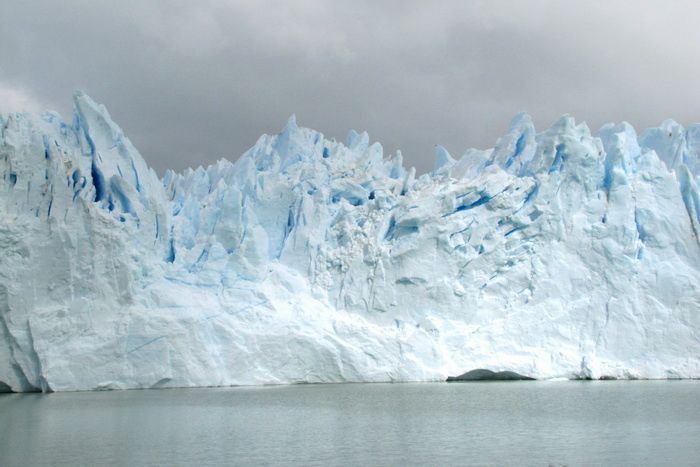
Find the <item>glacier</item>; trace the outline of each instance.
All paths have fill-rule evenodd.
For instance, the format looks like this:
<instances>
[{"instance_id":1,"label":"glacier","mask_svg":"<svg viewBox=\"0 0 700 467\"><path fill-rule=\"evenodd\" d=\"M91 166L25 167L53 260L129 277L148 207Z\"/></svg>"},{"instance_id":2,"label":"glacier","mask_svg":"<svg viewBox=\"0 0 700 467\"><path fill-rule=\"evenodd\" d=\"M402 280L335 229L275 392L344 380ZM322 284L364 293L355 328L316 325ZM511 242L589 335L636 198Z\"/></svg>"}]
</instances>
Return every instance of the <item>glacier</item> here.
<instances>
[{"instance_id":1,"label":"glacier","mask_svg":"<svg viewBox=\"0 0 700 467\"><path fill-rule=\"evenodd\" d=\"M234 164L224 159L209 167L157 176L101 105L77 91L72 122L65 122L56 112L0 114L0 389L11 392L332 382L434 381L477 368L511 371L538 378L699 378L700 370L700 123L684 128L670 119L638 135L629 124L606 124L596 134L566 115L538 134L529 116L520 113L491 150L469 150L459 159L437 146L433 172L421 175L404 167L400 152L387 157L366 133L350 132L344 144L297 125L293 116L278 136L265 135Z\"/></svg>"}]
</instances>

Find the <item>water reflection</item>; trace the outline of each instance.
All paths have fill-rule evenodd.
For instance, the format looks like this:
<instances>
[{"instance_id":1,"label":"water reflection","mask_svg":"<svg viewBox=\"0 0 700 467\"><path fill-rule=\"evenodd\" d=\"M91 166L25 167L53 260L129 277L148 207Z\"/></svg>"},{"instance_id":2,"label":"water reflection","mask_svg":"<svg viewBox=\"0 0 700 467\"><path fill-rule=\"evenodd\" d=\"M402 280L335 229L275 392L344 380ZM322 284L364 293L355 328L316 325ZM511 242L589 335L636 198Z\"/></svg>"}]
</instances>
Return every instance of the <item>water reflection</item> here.
<instances>
[{"instance_id":1,"label":"water reflection","mask_svg":"<svg viewBox=\"0 0 700 467\"><path fill-rule=\"evenodd\" d=\"M317 385L214 389L188 389L16 395L0 395L0 466L27 465L226 465L279 464L329 465L486 464L512 465L533 464L691 464L700 458L700 381L620 381L614 382L522 382L453 384L373 384Z\"/></svg>"}]
</instances>

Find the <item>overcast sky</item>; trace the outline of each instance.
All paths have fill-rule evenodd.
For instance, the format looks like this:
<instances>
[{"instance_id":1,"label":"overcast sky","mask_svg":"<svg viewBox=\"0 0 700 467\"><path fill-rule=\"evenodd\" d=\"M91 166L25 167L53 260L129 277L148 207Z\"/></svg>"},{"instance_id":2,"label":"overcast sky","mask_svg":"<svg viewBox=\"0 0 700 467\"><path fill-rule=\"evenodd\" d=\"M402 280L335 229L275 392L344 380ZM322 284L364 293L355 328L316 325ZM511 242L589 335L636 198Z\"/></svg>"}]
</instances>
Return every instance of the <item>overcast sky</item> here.
<instances>
[{"instance_id":1,"label":"overcast sky","mask_svg":"<svg viewBox=\"0 0 700 467\"><path fill-rule=\"evenodd\" d=\"M539 130L548 127L560 114L569 113L596 129L605 122L627 120L639 129L655 125L669 116L684 124L700 120L700 3L692 1L421 1L216 1L69 1L0 0L0 111L56 109L70 120L72 91L80 88L104 105L156 171L209 164L222 157L234 160L264 133L278 133L293 112L299 123L342 141L350 128L365 130L389 152L401 149L408 164L426 172L432 165L434 144L442 144L456 157L469 147L491 147L506 130L510 119L518 110L531 113Z\"/></svg>"}]
</instances>

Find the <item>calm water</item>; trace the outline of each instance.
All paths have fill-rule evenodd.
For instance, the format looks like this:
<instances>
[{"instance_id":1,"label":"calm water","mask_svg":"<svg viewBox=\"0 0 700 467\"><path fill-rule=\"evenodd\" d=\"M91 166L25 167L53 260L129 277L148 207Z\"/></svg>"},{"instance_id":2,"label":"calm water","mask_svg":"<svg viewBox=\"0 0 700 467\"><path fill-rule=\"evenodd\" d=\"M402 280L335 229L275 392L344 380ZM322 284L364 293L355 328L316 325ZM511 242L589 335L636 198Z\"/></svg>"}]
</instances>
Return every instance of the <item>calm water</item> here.
<instances>
[{"instance_id":1,"label":"calm water","mask_svg":"<svg viewBox=\"0 0 700 467\"><path fill-rule=\"evenodd\" d=\"M350 465L474 464L501 465L700 465L700 381L637 381L633 382L544 382L309 385L215 389L186 389L0 396L0 466L22 465L263 465L267 464Z\"/></svg>"}]
</instances>

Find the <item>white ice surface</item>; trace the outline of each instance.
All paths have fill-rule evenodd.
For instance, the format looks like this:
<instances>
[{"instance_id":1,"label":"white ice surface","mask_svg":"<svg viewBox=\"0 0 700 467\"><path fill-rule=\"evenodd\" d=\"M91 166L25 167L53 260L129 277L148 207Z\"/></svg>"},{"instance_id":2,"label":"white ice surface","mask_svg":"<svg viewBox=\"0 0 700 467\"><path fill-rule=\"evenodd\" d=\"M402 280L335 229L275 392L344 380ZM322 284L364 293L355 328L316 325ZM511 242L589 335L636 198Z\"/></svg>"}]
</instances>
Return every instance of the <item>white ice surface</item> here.
<instances>
[{"instance_id":1,"label":"white ice surface","mask_svg":"<svg viewBox=\"0 0 700 467\"><path fill-rule=\"evenodd\" d=\"M638 136L628 124L606 125L595 135L568 116L538 134L528 116L519 114L493 150L470 150L457 160L438 146L434 172L419 177L403 167L400 154L385 159L380 145L351 130L345 145L298 126L293 117L278 136L263 136L241 159L158 178L101 106L77 92L74 122L65 124L57 113L0 115L0 386L19 391L312 382L438 380L476 368L510 370L539 378L616 377L661 378L700 377L700 124L685 129L671 120Z\"/></svg>"}]
</instances>

